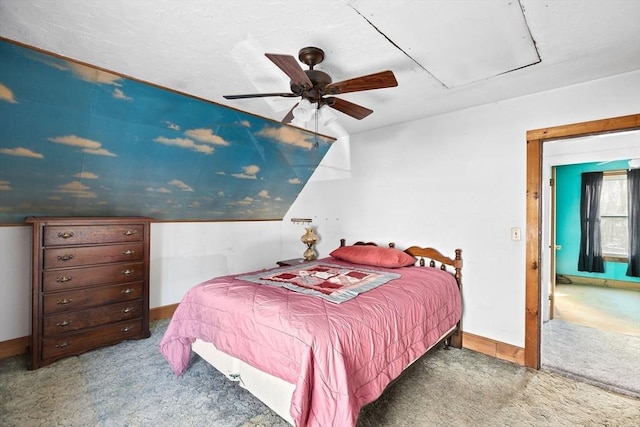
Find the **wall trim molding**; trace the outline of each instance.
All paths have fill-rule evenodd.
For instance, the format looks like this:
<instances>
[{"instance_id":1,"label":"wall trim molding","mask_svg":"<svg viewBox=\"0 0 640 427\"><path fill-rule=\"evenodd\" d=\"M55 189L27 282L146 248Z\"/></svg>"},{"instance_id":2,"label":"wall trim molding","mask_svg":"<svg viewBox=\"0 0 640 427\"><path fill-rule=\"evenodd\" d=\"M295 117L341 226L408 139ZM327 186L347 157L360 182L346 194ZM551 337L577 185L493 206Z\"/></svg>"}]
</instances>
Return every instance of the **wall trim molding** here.
<instances>
[{"instance_id":1,"label":"wall trim molding","mask_svg":"<svg viewBox=\"0 0 640 427\"><path fill-rule=\"evenodd\" d=\"M0 360L27 353L31 336L26 336L0 342ZM178 303L150 309L149 316L150 321L153 321L172 317L173 314L178 305Z\"/></svg>"},{"instance_id":2,"label":"wall trim molding","mask_svg":"<svg viewBox=\"0 0 640 427\"><path fill-rule=\"evenodd\" d=\"M463 348L471 350L491 356L507 361L521 365L524 365L525 360L524 355L524 348L483 337L468 333L463 331Z\"/></svg>"},{"instance_id":3,"label":"wall trim molding","mask_svg":"<svg viewBox=\"0 0 640 427\"><path fill-rule=\"evenodd\" d=\"M567 275L563 274L562 277L569 279L571 283L568 284L556 282L558 284L566 286L571 286L571 284L578 285L586 285L604 287L622 289L640 290L640 283L636 282L629 281L608 279L594 278L582 276Z\"/></svg>"},{"instance_id":4,"label":"wall trim molding","mask_svg":"<svg viewBox=\"0 0 640 427\"><path fill-rule=\"evenodd\" d=\"M463 347L468 349L511 362L524 365L524 349L519 347L497 341L472 334L463 331ZM29 337L28 336L0 342L0 360L28 353ZM170 305L152 308L149 315L150 322L158 320L171 318L179 304L177 303Z\"/></svg>"},{"instance_id":5,"label":"wall trim molding","mask_svg":"<svg viewBox=\"0 0 640 427\"><path fill-rule=\"evenodd\" d=\"M163 306L150 309L150 322L158 320L171 318L177 307L178 307L179 303Z\"/></svg>"},{"instance_id":6,"label":"wall trim molding","mask_svg":"<svg viewBox=\"0 0 640 427\"><path fill-rule=\"evenodd\" d=\"M28 350L30 336L22 337L0 342L0 360L15 356L22 354L26 354Z\"/></svg>"}]
</instances>

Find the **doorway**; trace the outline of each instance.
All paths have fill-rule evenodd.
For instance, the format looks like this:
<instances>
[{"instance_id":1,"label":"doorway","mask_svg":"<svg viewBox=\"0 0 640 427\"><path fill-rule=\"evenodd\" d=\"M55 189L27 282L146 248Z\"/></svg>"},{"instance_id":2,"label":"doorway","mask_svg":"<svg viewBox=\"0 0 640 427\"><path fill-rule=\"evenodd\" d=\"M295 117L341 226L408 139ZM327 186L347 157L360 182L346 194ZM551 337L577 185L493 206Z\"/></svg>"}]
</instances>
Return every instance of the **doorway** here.
<instances>
[{"instance_id":1,"label":"doorway","mask_svg":"<svg viewBox=\"0 0 640 427\"><path fill-rule=\"evenodd\" d=\"M540 355L541 345L542 311L542 295L541 278L543 269L541 269L541 257L544 246L542 228L543 211L542 207L543 181L543 144L548 141L636 129L640 129L640 114L626 116L529 131L527 131L527 166L526 223L527 228L526 239L526 272L525 276L526 286L525 317L525 366L536 369L540 368L541 359Z\"/></svg>"},{"instance_id":2,"label":"doorway","mask_svg":"<svg viewBox=\"0 0 640 427\"><path fill-rule=\"evenodd\" d=\"M542 369L635 397L640 395L640 368L635 360L640 349L640 292L618 275L627 265L608 262L606 268L608 279L583 277L577 269L580 236L579 215L581 174L585 172L626 169L630 158L640 157L640 131L625 131L546 142L543 155L542 231L541 284L542 318L541 359L540 364ZM627 289L611 287L627 285Z\"/></svg>"}]
</instances>

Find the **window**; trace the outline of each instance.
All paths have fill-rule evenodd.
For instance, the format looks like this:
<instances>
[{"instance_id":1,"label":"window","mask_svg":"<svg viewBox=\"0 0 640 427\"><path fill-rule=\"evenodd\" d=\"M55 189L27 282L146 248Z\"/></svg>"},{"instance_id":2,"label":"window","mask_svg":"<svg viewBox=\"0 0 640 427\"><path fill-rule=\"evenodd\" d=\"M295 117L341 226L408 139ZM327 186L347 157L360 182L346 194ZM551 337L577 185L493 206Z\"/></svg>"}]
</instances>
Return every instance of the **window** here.
<instances>
[{"instance_id":1,"label":"window","mask_svg":"<svg viewBox=\"0 0 640 427\"><path fill-rule=\"evenodd\" d=\"M625 171L611 171L604 173L601 192L600 209L602 252L605 259L609 261L622 261L626 262L628 258L628 226L627 179Z\"/></svg>"}]
</instances>

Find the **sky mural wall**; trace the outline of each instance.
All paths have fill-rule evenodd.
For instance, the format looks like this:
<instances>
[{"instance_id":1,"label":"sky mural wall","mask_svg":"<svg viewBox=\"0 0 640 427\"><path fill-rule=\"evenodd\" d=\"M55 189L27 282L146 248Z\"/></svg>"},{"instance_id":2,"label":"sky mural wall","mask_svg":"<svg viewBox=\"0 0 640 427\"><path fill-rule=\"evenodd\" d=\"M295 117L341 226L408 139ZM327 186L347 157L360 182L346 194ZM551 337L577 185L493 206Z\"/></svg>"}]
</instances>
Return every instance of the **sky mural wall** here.
<instances>
[{"instance_id":1,"label":"sky mural wall","mask_svg":"<svg viewBox=\"0 0 640 427\"><path fill-rule=\"evenodd\" d=\"M22 224L26 216L148 216L162 221L281 220L330 147L334 139L91 67L0 39L0 224Z\"/></svg>"}]
</instances>

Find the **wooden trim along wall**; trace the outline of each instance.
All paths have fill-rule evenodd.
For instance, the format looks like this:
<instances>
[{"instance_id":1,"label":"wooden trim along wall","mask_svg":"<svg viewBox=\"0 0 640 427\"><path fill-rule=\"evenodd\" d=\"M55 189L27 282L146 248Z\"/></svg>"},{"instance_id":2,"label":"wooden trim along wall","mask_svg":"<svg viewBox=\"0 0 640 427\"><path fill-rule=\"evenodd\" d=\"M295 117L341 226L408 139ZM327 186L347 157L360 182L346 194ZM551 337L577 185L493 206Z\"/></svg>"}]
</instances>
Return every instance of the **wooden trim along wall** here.
<instances>
[{"instance_id":1,"label":"wooden trim along wall","mask_svg":"<svg viewBox=\"0 0 640 427\"><path fill-rule=\"evenodd\" d=\"M0 342L0 360L19 355L27 353L29 344L30 337L27 336ZM173 314L178 305L178 303L174 304L150 309L149 314L149 322L163 319L170 318Z\"/></svg>"},{"instance_id":2,"label":"wooden trim along wall","mask_svg":"<svg viewBox=\"0 0 640 427\"><path fill-rule=\"evenodd\" d=\"M475 335L463 332L463 347L475 351L505 360L522 365L524 362L524 349ZM29 336L1 342L0 343L0 360L11 357L27 353L29 342ZM150 309L150 313L149 318L150 322L158 320L170 318L177 308L178 304L163 306Z\"/></svg>"},{"instance_id":3,"label":"wooden trim along wall","mask_svg":"<svg viewBox=\"0 0 640 427\"><path fill-rule=\"evenodd\" d=\"M468 349L504 360L521 365L524 365L524 348L519 347L468 333L463 331L463 347Z\"/></svg>"},{"instance_id":4,"label":"wooden trim along wall","mask_svg":"<svg viewBox=\"0 0 640 427\"><path fill-rule=\"evenodd\" d=\"M542 175L542 158L544 142L553 139L562 139L629 130L640 129L640 114L626 116L527 131L527 171L526 200L526 267L525 338L524 365L536 369L540 368L541 307L540 266L541 257L542 207L542 189L541 185Z\"/></svg>"}]
</instances>

